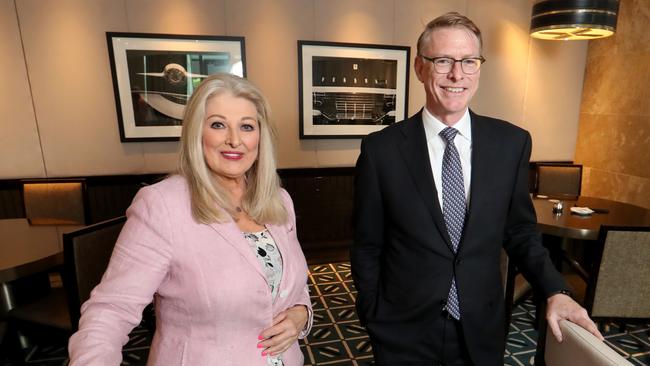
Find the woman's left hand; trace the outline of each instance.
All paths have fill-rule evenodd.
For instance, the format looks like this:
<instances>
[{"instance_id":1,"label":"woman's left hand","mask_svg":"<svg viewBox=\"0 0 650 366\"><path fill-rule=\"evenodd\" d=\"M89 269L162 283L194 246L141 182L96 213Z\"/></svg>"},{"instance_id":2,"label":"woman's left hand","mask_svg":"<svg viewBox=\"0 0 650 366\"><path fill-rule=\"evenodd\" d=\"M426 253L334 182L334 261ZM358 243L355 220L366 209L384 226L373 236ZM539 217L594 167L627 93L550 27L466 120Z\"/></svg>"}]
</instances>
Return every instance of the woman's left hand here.
<instances>
[{"instance_id":1,"label":"woman's left hand","mask_svg":"<svg viewBox=\"0 0 650 366\"><path fill-rule=\"evenodd\" d=\"M305 305L297 305L279 313L273 320L273 325L262 332L259 337L261 341L258 344L258 348L263 349L262 356L271 355L277 355L287 350L297 339L300 333L304 328L308 320L308 311Z\"/></svg>"}]
</instances>

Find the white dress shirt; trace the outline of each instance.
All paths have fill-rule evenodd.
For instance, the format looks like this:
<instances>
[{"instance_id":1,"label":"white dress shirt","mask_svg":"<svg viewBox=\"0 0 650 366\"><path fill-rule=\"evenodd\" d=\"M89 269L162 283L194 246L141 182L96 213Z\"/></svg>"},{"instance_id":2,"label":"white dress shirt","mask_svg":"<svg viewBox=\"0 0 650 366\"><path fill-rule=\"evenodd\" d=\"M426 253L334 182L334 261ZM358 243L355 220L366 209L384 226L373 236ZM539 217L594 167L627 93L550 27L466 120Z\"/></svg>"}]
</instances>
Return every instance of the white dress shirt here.
<instances>
[{"instance_id":1,"label":"white dress shirt","mask_svg":"<svg viewBox=\"0 0 650 366\"><path fill-rule=\"evenodd\" d=\"M444 128L449 127L433 116L425 107L423 110L422 116L432 171L439 201L442 209L442 163L446 142L439 134ZM464 114L458 122L451 126L460 132L454 137L454 143L459 153L461 162L464 184L466 202L469 202L469 193L471 178L471 153L472 149L471 118L467 109Z\"/></svg>"}]
</instances>

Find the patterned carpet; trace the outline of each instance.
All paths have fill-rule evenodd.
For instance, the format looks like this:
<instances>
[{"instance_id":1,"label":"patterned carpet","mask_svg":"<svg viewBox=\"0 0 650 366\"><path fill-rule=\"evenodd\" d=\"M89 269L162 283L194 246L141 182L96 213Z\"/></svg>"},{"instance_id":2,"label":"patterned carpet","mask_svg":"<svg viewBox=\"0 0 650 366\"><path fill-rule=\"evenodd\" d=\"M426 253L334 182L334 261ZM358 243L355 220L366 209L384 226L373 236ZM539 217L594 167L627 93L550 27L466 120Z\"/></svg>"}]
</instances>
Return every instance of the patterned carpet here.
<instances>
[{"instance_id":1,"label":"patterned carpet","mask_svg":"<svg viewBox=\"0 0 650 366\"><path fill-rule=\"evenodd\" d=\"M314 313L314 326L307 340L301 343L301 348L305 356L305 366L340 365L360 366L373 365L372 351L369 340L364 328L360 326L354 309L354 297L356 293L350 273L350 264L346 262L310 266L310 288ZM533 328L535 308L531 301L527 300L514 309L503 365L521 366L534 364L537 333ZM650 365L650 323L642 325L628 325L625 332L612 324L608 325L604 334L609 345L635 365ZM64 343L54 340L48 345L39 345L32 347L26 361L26 365L40 365L44 366L67 365L67 355ZM124 366L145 365L150 341L150 334L141 326L131 333L129 342L124 350ZM3 366L15 366L9 362L1 358Z\"/></svg>"}]
</instances>

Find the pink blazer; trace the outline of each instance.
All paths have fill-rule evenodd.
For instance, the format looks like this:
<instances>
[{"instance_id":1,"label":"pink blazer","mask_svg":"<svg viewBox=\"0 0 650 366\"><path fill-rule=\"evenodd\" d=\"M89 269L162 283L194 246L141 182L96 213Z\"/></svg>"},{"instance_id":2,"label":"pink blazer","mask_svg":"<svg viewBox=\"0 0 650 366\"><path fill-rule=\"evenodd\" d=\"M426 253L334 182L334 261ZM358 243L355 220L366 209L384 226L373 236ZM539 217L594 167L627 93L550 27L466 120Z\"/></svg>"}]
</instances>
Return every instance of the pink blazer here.
<instances>
[{"instance_id":1,"label":"pink blazer","mask_svg":"<svg viewBox=\"0 0 650 366\"><path fill-rule=\"evenodd\" d=\"M307 329L301 336L306 335L312 324L312 314L307 285L307 265L296 235L295 214L290 196L282 189L282 198L289 215L288 224L266 226L277 244L283 259L283 273L278 294L274 302L258 260L235 222L205 225L195 222L191 214L189 193L184 177L174 176L140 190L127 211L128 219L118 239L109 264L100 284L92 291L91 298L83 304L79 330L69 340L70 365L120 365L122 346L127 343L129 332L140 322L142 311L154 296L157 322L147 365L266 366L266 358L256 346L260 332L270 326L274 315L297 304L308 306L310 316ZM303 365L303 356L297 341L282 355L285 366Z\"/></svg>"}]
</instances>

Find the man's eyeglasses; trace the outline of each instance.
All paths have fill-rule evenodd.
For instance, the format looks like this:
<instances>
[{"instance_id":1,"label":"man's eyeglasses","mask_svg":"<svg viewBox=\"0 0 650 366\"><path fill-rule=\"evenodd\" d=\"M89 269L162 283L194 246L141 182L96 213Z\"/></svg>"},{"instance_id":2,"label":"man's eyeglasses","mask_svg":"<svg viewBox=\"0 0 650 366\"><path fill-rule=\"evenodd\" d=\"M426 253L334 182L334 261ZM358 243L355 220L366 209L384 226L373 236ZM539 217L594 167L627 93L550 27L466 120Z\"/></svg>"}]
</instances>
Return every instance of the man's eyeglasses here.
<instances>
[{"instance_id":1,"label":"man's eyeglasses","mask_svg":"<svg viewBox=\"0 0 650 366\"><path fill-rule=\"evenodd\" d=\"M460 62L461 66L461 70L466 74L474 74L478 72L481 66L486 60L482 56L476 57L472 57L460 59L455 59L448 57L429 57L422 55L419 56L433 63L435 73L446 74L451 72L455 63Z\"/></svg>"}]
</instances>

